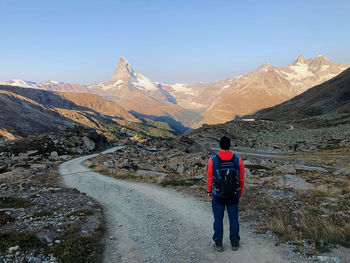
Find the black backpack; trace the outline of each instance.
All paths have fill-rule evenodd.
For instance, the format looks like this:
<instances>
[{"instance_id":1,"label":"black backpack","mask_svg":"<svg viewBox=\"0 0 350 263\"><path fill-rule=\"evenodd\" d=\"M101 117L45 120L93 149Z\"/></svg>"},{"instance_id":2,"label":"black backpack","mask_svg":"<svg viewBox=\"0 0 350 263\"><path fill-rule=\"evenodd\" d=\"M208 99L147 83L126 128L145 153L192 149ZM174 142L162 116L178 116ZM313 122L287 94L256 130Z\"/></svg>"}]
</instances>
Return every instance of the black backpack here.
<instances>
[{"instance_id":1,"label":"black backpack","mask_svg":"<svg viewBox=\"0 0 350 263\"><path fill-rule=\"evenodd\" d=\"M236 156L234 155L231 160L226 161L221 159L217 154L216 156L218 160L216 172L216 176L214 176L214 190L219 194L225 197L237 196L240 190L239 173L239 167L237 167L238 160L236 160Z\"/></svg>"}]
</instances>

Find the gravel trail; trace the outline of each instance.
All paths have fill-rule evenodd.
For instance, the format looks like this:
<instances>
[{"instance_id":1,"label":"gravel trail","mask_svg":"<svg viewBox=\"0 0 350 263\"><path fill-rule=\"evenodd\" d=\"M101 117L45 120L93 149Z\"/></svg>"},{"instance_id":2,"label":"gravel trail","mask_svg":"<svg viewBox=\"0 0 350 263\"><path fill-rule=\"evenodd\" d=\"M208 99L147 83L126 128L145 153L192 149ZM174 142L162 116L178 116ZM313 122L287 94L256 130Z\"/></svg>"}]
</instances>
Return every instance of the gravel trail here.
<instances>
[{"instance_id":1,"label":"gravel trail","mask_svg":"<svg viewBox=\"0 0 350 263\"><path fill-rule=\"evenodd\" d=\"M97 154L70 160L60 165L59 172L65 185L86 193L97 201L104 207L107 232L104 262L234 262L248 262L252 263L259 262L285 262L281 257L281 251L268 241L255 237L250 230L241 225L241 248L235 252L231 250L228 235L228 224L227 219L224 226L225 235L224 242L225 252L219 253L214 251L212 245L212 228L213 218L210 205L196 200L191 197L182 195L174 190L149 184L130 182L116 179L93 172L81 163ZM109 150L109 153L117 149L113 148Z\"/></svg>"}]
</instances>

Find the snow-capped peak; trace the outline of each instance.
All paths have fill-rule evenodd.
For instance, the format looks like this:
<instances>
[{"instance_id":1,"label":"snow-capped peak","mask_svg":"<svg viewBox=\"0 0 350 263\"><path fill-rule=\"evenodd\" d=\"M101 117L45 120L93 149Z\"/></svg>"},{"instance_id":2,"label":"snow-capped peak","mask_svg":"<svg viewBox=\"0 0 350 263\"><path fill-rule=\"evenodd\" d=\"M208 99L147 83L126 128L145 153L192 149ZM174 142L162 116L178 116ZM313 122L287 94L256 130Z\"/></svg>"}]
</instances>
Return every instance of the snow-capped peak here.
<instances>
[{"instance_id":1,"label":"snow-capped peak","mask_svg":"<svg viewBox=\"0 0 350 263\"><path fill-rule=\"evenodd\" d=\"M146 90L150 91L158 89L157 84L148 79L148 78L137 72L132 68L130 64L125 58L126 57L121 57L118 65L112 77L110 82L108 83L108 87L104 87L104 89L110 89L110 85L115 86L119 84L125 83L126 84L131 84L137 88L142 90Z\"/></svg>"},{"instance_id":2,"label":"snow-capped peak","mask_svg":"<svg viewBox=\"0 0 350 263\"><path fill-rule=\"evenodd\" d=\"M300 64L305 64L306 61L305 57L301 54L300 54L297 59L293 62L293 65Z\"/></svg>"},{"instance_id":3,"label":"snow-capped peak","mask_svg":"<svg viewBox=\"0 0 350 263\"><path fill-rule=\"evenodd\" d=\"M123 57L121 57L118 65L111 79L111 81L116 81L121 80L125 82L132 80L136 81L137 79L135 72L132 68L128 61Z\"/></svg>"},{"instance_id":4,"label":"snow-capped peak","mask_svg":"<svg viewBox=\"0 0 350 263\"><path fill-rule=\"evenodd\" d=\"M23 80L24 79L13 79L8 81L2 82L0 82L0 84L5 85L16 86L30 88L40 89L41 87L41 85L35 82Z\"/></svg>"}]
</instances>

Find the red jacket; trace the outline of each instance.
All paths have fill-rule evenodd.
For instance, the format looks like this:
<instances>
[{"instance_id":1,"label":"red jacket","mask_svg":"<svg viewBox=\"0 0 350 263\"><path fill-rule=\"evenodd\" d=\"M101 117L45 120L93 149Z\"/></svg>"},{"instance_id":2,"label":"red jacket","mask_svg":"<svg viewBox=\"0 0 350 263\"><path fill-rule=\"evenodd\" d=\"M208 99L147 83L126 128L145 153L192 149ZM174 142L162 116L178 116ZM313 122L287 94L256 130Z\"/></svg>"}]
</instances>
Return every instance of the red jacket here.
<instances>
[{"instance_id":1,"label":"red jacket","mask_svg":"<svg viewBox=\"0 0 350 263\"><path fill-rule=\"evenodd\" d=\"M213 180L213 163L211 157L208 162L207 177L207 192L212 192ZM244 166L243 161L241 157L239 157L239 174L240 188L241 186L240 192L240 196L243 194L244 190ZM223 160L228 160L232 159L233 155L234 155L233 152L229 151L220 151L218 154L219 157Z\"/></svg>"}]
</instances>

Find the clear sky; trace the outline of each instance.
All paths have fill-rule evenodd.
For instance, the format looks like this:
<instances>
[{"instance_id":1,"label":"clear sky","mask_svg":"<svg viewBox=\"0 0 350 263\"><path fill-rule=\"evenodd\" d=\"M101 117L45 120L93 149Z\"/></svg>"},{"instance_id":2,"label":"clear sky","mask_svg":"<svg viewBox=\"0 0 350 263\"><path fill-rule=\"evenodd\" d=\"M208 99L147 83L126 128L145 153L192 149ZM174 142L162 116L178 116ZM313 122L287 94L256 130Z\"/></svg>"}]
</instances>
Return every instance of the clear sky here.
<instances>
[{"instance_id":1,"label":"clear sky","mask_svg":"<svg viewBox=\"0 0 350 263\"><path fill-rule=\"evenodd\" d=\"M121 56L125 56L135 70L155 81L168 83L179 82L191 83L201 81L205 82L226 79L254 69L264 63L269 62L276 67L292 63L301 52L306 57L313 57L321 54L336 62L350 63L350 0L281 0L271 1L257 0L253 1L245 0L121 0L0 0L0 80L4 81L14 78L36 81L54 80L87 84L102 81L107 81L111 76Z\"/></svg>"}]
</instances>

